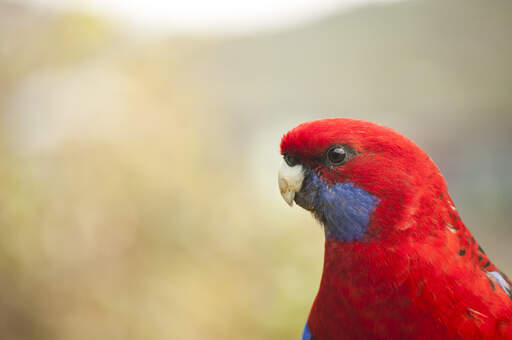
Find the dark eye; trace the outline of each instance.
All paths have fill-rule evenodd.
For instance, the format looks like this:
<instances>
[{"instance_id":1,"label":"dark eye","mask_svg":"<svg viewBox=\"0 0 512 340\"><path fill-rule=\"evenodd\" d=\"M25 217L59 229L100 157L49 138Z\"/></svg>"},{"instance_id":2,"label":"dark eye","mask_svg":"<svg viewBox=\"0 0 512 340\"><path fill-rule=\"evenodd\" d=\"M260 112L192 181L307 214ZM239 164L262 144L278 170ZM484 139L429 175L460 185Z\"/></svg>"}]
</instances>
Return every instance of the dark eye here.
<instances>
[{"instance_id":1,"label":"dark eye","mask_svg":"<svg viewBox=\"0 0 512 340\"><path fill-rule=\"evenodd\" d=\"M284 158L285 162L291 167L295 166L295 165L299 164L299 163L298 159L290 155L286 154L285 153Z\"/></svg>"},{"instance_id":2,"label":"dark eye","mask_svg":"<svg viewBox=\"0 0 512 340\"><path fill-rule=\"evenodd\" d=\"M330 148L327 152L327 160L330 165L339 165L343 163L346 160L347 156L346 152L343 147L339 146L337 146Z\"/></svg>"}]
</instances>

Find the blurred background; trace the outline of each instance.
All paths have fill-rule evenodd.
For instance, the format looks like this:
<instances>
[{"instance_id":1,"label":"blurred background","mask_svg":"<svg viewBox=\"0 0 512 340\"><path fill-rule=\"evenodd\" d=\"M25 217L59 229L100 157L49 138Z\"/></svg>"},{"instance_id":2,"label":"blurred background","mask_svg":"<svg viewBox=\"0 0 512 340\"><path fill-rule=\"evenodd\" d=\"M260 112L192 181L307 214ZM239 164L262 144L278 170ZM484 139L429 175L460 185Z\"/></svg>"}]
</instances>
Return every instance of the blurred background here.
<instances>
[{"instance_id":1,"label":"blurred background","mask_svg":"<svg viewBox=\"0 0 512 340\"><path fill-rule=\"evenodd\" d=\"M400 131L424 148L440 166L463 219L496 264L512 276L512 156L512 1L455 0L367 1L357 0L201 1L0 0L0 309L0 339L82 340L97 339L298 339L318 287L323 259L323 231L306 211L288 208L278 193L276 177L281 135L302 121L328 117L354 117L382 123Z\"/></svg>"}]
</instances>

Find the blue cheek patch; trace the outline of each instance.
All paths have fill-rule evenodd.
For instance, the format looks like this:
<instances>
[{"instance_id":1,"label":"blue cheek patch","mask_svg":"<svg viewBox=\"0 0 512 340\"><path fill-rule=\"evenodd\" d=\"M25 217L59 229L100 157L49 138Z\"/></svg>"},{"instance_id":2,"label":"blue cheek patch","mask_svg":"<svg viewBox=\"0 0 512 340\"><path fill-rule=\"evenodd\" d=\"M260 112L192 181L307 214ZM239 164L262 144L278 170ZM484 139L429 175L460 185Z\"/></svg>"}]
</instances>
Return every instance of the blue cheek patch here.
<instances>
[{"instance_id":1,"label":"blue cheek patch","mask_svg":"<svg viewBox=\"0 0 512 340\"><path fill-rule=\"evenodd\" d=\"M306 323L303 332L302 336L302 340L312 340L312 336L309 329L307 322Z\"/></svg>"},{"instance_id":2,"label":"blue cheek patch","mask_svg":"<svg viewBox=\"0 0 512 340\"><path fill-rule=\"evenodd\" d=\"M369 224L371 215L379 203L379 199L368 192L353 185L353 183L343 183L330 186L323 182L317 174L313 172L305 188L306 198L313 206L317 214L324 224L325 232L327 238L335 238L340 241L349 242L360 239L365 233Z\"/></svg>"}]
</instances>

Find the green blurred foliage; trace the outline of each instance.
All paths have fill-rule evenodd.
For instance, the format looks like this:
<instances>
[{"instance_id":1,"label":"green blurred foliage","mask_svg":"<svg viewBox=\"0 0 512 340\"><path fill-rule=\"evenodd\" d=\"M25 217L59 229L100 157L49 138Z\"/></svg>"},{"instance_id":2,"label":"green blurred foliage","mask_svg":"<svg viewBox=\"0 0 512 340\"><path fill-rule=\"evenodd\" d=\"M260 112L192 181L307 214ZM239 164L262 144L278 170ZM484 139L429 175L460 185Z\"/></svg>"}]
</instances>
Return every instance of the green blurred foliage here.
<instances>
[{"instance_id":1,"label":"green blurred foliage","mask_svg":"<svg viewBox=\"0 0 512 340\"><path fill-rule=\"evenodd\" d=\"M320 279L324 236L314 220L305 211L287 208L279 196L275 176L279 162L278 147L280 135L301 121L343 114L380 122L402 131L428 151L444 172L463 218L500 268L511 273L510 230L512 191L510 150L512 119L511 85L512 24L510 2L416 1L360 8L285 31L237 38L159 37L138 35L94 17L79 13L57 14L0 1L0 187L0 338L5 339L298 339Z\"/></svg>"}]
</instances>

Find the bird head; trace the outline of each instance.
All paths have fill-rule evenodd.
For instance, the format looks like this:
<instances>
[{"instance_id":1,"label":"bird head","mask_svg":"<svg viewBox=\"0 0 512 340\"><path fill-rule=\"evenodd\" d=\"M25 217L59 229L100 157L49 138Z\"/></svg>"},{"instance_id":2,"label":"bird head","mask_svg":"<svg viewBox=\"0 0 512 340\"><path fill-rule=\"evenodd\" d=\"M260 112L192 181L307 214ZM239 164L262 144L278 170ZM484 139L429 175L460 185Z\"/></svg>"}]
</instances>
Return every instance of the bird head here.
<instances>
[{"instance_id":1,"label":"bird head","mask_svg":"<svg viewBox=\"0 0 512 340\"><path fill-rule=\"evenodd\" d=\"M279 187L284 200L291 206L294 202L311 212L324 226L326 237L348 242L387 236L398 230L405 230L409 228L411 219L423 217L424 209L434 209L434 200L439 199L449 200L444 180L432 160L415 144L400 134L389 128L365 121L343 118L312 121L301 124L284 135L281 142L281 152L283 159L278 178Z\"/></svg>"}]
</instances>

